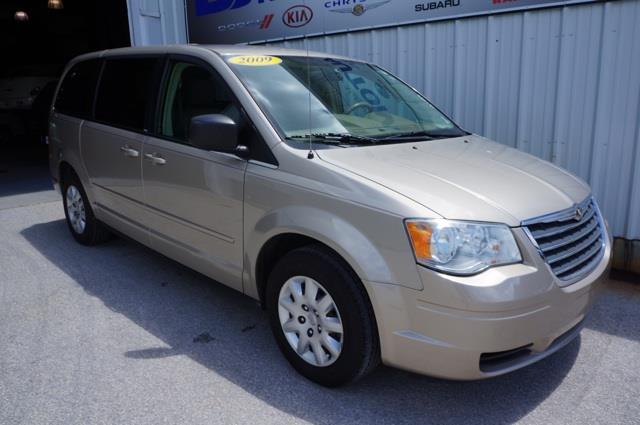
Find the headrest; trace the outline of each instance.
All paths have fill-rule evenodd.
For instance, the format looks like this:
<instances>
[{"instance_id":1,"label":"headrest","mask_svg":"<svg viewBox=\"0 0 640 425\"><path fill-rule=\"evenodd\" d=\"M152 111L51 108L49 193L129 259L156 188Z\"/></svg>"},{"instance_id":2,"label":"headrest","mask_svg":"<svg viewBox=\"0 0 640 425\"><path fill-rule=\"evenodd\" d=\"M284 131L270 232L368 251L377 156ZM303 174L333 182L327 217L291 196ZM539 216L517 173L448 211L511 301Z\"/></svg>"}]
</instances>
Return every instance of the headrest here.
<instances>
[{"instance_id":1,"label":"headrest","mask_svg":"<svg viewBox=\"0 0 640 425\"><path fill-rule=\"evenodd\" d=\"M200 68L194 67L189 67L182 73L182 91L185 104L191 107L206 107L221 102L229 102L229 97L224 88L217 90L219 88L216 82L208 72Z\"/></svg>"}]
</instances>

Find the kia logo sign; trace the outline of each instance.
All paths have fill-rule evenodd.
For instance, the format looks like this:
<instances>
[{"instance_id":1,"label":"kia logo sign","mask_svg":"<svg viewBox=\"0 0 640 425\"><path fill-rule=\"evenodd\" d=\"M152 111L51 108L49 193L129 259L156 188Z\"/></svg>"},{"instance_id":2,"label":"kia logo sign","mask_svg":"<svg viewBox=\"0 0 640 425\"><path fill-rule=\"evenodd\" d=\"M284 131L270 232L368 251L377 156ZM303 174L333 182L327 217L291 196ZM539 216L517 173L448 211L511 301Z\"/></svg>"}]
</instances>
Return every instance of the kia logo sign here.
<instances>
[{"instance_id":1,"label":"kia logo sign","mask_svg":"<svg viewBox=\"0 0 640 425\"><path fill-rule=\"evenodd\" d=\"M313 13L312 9L306 6L302 5L297 5L292 7L291 7L285 11L282 18L284 24L290 27L294 28L301 27L307 24L311 21L313 17Z\"/></svg>"}]
</instances>

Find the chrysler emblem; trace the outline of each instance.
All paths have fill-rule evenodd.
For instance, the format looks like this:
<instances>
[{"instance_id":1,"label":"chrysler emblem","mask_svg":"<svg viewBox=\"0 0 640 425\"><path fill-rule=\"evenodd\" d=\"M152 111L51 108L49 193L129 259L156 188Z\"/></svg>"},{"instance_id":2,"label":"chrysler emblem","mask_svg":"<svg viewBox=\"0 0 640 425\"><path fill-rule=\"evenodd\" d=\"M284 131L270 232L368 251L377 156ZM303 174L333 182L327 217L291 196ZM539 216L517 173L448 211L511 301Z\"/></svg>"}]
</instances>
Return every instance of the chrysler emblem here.
<instances>
[{"instance_id":1,"label":"chrysler emblem","mask_svg":"<svg viewBox=\"0 0 640 425\"><path fill-rule=\"evenodd\" d=\"M345 13L350 13L355 16L359 16L363 15L366 11L374 9L384 5L390 2L392 0L384 0L374 3L358 4L352 7L350 6L341 8L333 9L329 9L330 12ZM326 2L329 6L325 5L325 7L331 8L331 2ZM343 4L349 4L348 1ZM350 4L355 3L354 1Z\"/></svg>"},{"instance_id":2,"label":"chrysler emblem","mask_svg":"<svg viewBox=\"0 0 640 425\"><path fill-rule=\"evenodd\" d=\"M577 208L575 213L575 217L574 217L576 221L580 221L583 218L584 212L582 208Z\"/></svg>"}]
</instances>

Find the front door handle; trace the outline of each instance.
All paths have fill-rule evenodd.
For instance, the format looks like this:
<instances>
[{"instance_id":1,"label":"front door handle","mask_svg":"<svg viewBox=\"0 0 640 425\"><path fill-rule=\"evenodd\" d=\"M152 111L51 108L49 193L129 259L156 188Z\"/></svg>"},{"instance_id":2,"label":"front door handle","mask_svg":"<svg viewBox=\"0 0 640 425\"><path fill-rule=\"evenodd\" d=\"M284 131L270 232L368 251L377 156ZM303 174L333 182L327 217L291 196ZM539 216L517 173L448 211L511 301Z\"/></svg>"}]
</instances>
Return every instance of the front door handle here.
<instances>
[{"instance_id":1,"label":"front door handle","mask_svg":"<svg viewBox=\"0 0 640 425\"><path fill-rule=\"evenodd\" d=\"M149 153L151 154L146 154L144 155L146 159L151 161L154 165L162 165L166 164L166 160L160 156L156 153Z\"/></svg>"},{"instance_id":2,"label":"front door handle","mask_svg":"<svg viewBox=\"0 0 640 425\"><path fill-rule=\"evenodd\" d=\"M139 151L132 148L128 145L126 145L121 147L120 146L120 150L125 156L135 158L139 157Z\"/></svg>"}]
</instances>

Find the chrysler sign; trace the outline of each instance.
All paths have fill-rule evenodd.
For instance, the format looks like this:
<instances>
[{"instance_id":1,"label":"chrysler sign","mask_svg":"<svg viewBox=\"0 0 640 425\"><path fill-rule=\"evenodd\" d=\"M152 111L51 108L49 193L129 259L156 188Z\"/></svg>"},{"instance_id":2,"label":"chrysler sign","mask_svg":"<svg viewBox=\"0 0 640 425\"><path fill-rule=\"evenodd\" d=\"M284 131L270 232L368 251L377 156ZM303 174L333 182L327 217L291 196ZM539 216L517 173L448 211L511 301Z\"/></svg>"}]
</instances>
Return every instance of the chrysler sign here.
<instances>
[{"instance_id":1,"label":"chrysler sign","mask_svg":"<svg viewBox=\"0 0 640 425\"><path fill-rule=\"evenodd\" d=\"M396 0L186 0L189 40L193 43L215 43L219 44L240 43L255 43L358 30L465 17L545 7L562 6L573 4L593 2L597 0Z\"/></svg>"}]
</instances>

